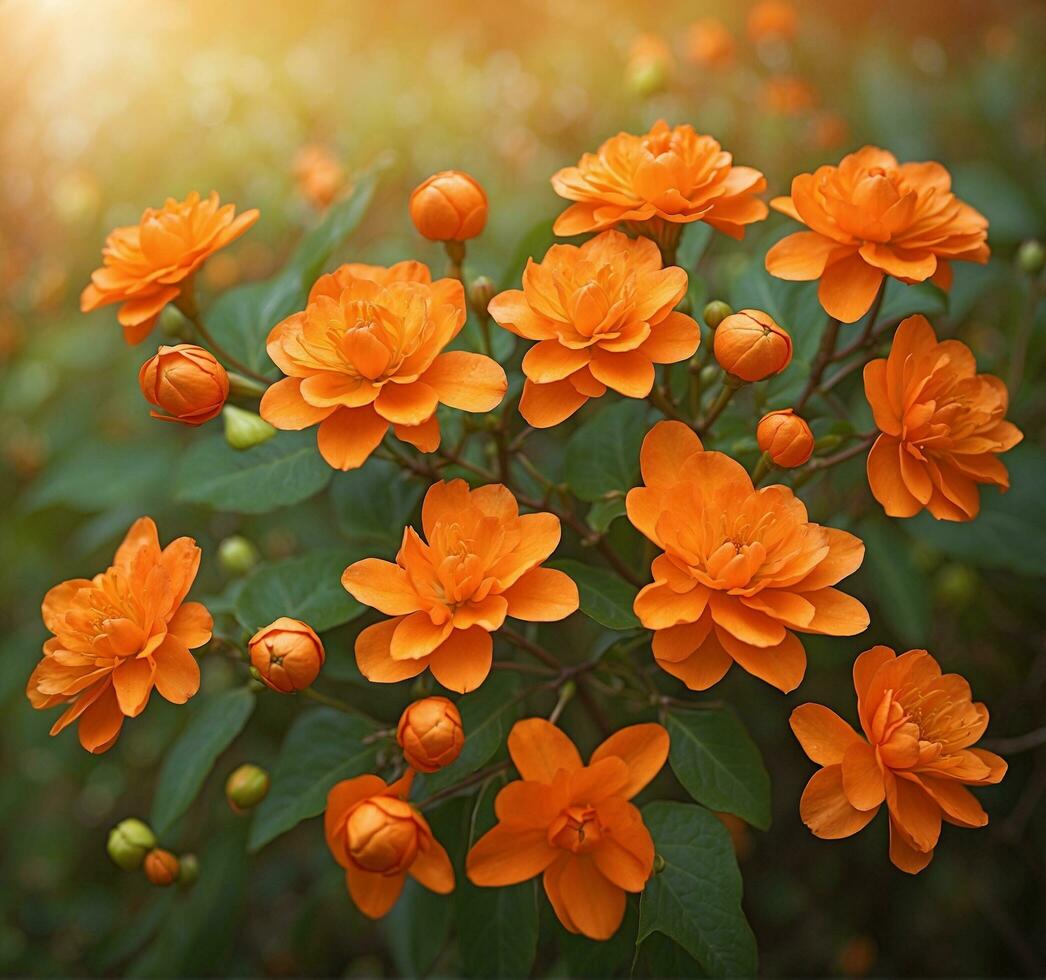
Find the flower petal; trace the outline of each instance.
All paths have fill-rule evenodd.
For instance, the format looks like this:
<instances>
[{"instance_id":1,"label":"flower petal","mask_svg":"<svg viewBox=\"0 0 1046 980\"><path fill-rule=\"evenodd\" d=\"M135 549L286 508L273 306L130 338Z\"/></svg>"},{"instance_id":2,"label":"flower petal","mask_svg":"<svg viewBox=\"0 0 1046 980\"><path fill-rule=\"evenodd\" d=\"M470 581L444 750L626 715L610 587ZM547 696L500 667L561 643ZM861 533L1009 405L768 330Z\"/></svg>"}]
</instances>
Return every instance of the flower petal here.
<instances>
[{"instance_id":1,"label":"flower petal","mask_svg":"<svg viewBox=\"0 0 1046 980\"><path fill-rule=\"evenodd\" d=\"M582 768L581 758L574 743L556 726L541 718L531 718L516 722L509 735L507 744L509 753L516 768L524 779L551 784L557 772L561 770L572 773Z\"/></svg>"},{"instance_id":2,"label":"flower petal","mask_svg":"<svg viewBox=\"0 0 1046 980\"><path fill-rule=\"evenodd\" d=\"M478 625L465 630L453 629L450 634L429 658L429 666L435 679L447 689L460 693L466 693L479 687L489 674L492 661L492 641L490 633Z\"/></svg>"},{"instance_id":3,"label":"flower petal","mask_svg":"<svg viewBox=\"0 0 1046 980\"><path fill-rule=\"evenodd\" d=\"M864 744L853 728L828 707L814 703L806 703L794 709L789 719L789 724L807 756L814 762L822 766L836 765L841 763L847 750L853 745Z\"/></svg>"},{"instance_id":4,"label":"flower petal","mask_svg":"<svg viewBox=\"0 0 1046 980\"><path fill-rule=\"evenodd\" d=\"M536 622L560 621L579 609L579 596L577 587L573 580L563 572L555 569L538 567L525 572L515 583L501 594L508 602L508 615L514 618Z\"/></svg>"},{"instance_id":5,"label":"flower petal","mask_svg":"<svg viewBox=\"0 0 1046 980\"><path fill-rule=\"evenodd\" d=\"M420 600L404 569L394 563L378 559L371 558L356 562L345 569L341 581L344 588L359 602L391 616L401 616L416 612L421 608Z\"/></svg>"},{"instance_id":6,"label":"flower petal","mask_svg":"<svg viewBox=\"0 0 1046 980\"><path fill-rule=\"evenodd\" d=\"M428 665L428 658L400 660L393 659L391 655L391 644L393 636L402 618L394 618L370 626L361 631L355 642L355 653L358 669L368 680L377 683L392 683L411 678L425 670Z\"/></svg>"},{"instance_id":7,"label":"flower petal","mask_svg":"<svg viewBox=\"0 0 1046 980\"><path fill-rule=\"evenodd\" d=\"M340 408L321 422L318 432L318 445L321 456L335 469L348 470L360 467L380 443L388 428L388 422L376 414L372 406L356 408Z\"/></svg>"},{"instance_id":8,"label":"flower petal","mask_svg":"<svg viewBox=\"0 0 1046 980\"><path fill-rule=\"evenodd\" d=\"M669 749L669 737L667 731L658 723L647 723L629 726L619 730L599 745L590 758L590 765L608 757L617 757L625 762L629 770L629 780L621 795L626 799L630 799L641 791L661 770L667 758Z\"/></svg>"},{"instance_id":9,"label":"flower petal","mask_svg":"<svg viewBox=\"0 0 1046 980\"><path fill-rule=\"evenodd\" d=\"M529 879L544 871L561 853L559 849L549 844L547 838L547 828L518 829L498 824L479 839L469 852L466 861L466 874L474 885L498 887L515 884Z\"/></svg>"},{"instance_id":10,"label":"flower petal","mask_svg":"<svg viewBox=\"0 0 1046 980\"><path fill-rule=\"evenodd\" d=\"M815 836L824 839L839 839L849 837L864 828L876 814L878 808L862 812L851 805L845 794L843 788L841 765L833 765L818 770L809 780L800 800L800 815L803 822Z\"/></svg>"},{"instance_id":11,"label":"flower petal","mask_svg":"<svg viewBox=\"0 0 1046 980\"><path fill-rule=\"evenodd\" d=\"M507 389L507 379L503 368L492 359L481 354L462 351L452 351L439 354L421 379L435 390L441 403L462 411L475 412L490 412L500 403Z\"/></svg>"}]
</instances>

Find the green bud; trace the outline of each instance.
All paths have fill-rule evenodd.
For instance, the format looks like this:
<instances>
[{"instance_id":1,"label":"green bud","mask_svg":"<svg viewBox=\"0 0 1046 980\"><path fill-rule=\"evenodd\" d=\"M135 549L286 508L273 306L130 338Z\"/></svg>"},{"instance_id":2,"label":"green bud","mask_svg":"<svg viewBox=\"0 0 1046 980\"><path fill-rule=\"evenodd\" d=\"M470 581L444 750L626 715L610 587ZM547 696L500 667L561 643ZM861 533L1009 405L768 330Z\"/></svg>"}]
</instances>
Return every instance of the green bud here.
<instances>
[{"instance_id":1,"label":"green bud","mask_svg":"<svg viewBox=\"0 0 1046 980\"><path fill-rule=\"evenodd\" d=\"M194 853L182 855L179 859L180 870L177 883L181 886L186 887L193 885L197 880L199 875L199 861Z\"/></svg>"},{"instance_id":2,"label":"green bud","mask_svg":"<svg viewBox=\"0 0 1046 980\"><path fill-rule=\"evenodd\" d=\"M230 805L235 812L251 809L264 799L269 790L270 778L267 771L253 764L244 764L232 772L228 778L225 786L227 799Z\"/></svg>"},{"instance_id":3,"label":"green bud","mask_svg":"<svg viewBox=\"0 0 1046 980\"><path fill-rule=\"evenodd\" d=\"M665 870L666 864L664 857L659 854L655 854L653 865L653 874L660 874Z\"/></svg>"},{"instance_id":4,"label":"green bud","mask_svg":"<svg viewBox=\"0 0 1046 980\"><path fill-rule=\"evenodd\" d=\"M240 535L234 535L225 539L220 543L218 551L219 564L224 571L231 575L243 575L250 571L257 563L260 557L258 550L251 541Z\"/></svg>"},{"instance_id":5,"label":"green bud","mask_svg":"<svg viewBox=\"0 0 1046 980\"><path fill-rule=\"evenodd\" d=\"M710 329L715 330L722 321L727 317L733 314L733 310L726 302L719 300L714 300L706 304L703 311L703 319L705 323Z\"/></svg>"},{"instance_id":6,"label":"green bud","mask_svg":"<svg viewBox=\"0 0 1046 980\"><path fill-rule=\"evenodd\" d=\"M718 365L714 363L710 363L701 370L699 377L703 388L712 384L720 377L721 371Z\"/></svg>"},{"instance_id":7,"label":"green bud","mask_svg":"<svg viewBox=\"0 0 1046 980\"><path fill-rule=\"evenodd\" d=\"M474 314L481 318L487 318L489 304L497 292L495 284L489 277L479 276L472 281L468 293L469 303Z\"/></svg>"},{"instance_id":8,"label":"green bud","mask_svg":"<svg viewBox=\"0 0 1046 980\"><path fill-rule=\"evenodd\" d=\"M276 434L277 430L255 413L226 404L222 411L226 441L234 449L245 450L265 442Z\"/></svg>"},{"instance_id":9,"label":"green bud","mask_svg":"<svg viewBox=\"0 0 1046 980\"><path fill-rule=\"evenodd\" d=\"M1032 239L1022 243L1017 252L1017 264L1021 271L1030 275L1036 275L1040 273L1046 264L1046 247L1040 241Z\"/></svg>"},{"instance_id":10,"label":"green bud","mask_svg":"<svg viewBox=\"0 0 1046 980\"><path fill-rule=\"evenodd\" d=\"M140 867L146 854L157 845L156 838L149 826L139 819L129 818L122 821L110 830L107 843L107 851L111 859L124 870L131 871Z\"/></svg>"},{"instance_id":11,"label":"green bud","mask_svg":"<svg viewBox=\"0 0 1046 980\"><path fill-rule=\"evenodd\" d=\"M667 87L668 77L667 67L662 60L645 60L630 66L627 76L628 86L634 94L644 97L650 96L662 91Z\"/></svg>"}]
</instances>

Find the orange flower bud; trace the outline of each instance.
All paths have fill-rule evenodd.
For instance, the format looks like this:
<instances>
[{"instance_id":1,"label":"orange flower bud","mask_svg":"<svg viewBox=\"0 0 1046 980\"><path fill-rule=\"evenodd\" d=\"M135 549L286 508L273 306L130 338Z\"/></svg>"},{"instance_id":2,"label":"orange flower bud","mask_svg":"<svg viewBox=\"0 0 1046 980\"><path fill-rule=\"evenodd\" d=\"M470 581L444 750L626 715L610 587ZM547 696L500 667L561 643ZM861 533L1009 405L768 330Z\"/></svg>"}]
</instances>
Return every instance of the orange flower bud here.
<instances>
[{"instance_id":1,"label":"orange flower bud","mask_svg":"<svg viewBox=\"0 0 1046 980\"><path fill-rule=\"evenodd\" d=\"M725 318L716 329L714 340L714 353L719 364L729 373L748 382L761 381L785 369L792 359L792 342L789 334L766 313L758 310L746 309Z\"/></svg>"},{"instance_id":2,"label":"orange flower bud","mask_svg":"<svg viewBox=\"0 0 1046 980\"><path fill-rule=\"evenodd\" d=\"M768 454L775 465L785 468L797 467L806 462L812 455L815 439L808 423L789 408L768 413L760 420L757 427L757 438L759 449Z\"/></svg>"},{"instance_id":3,"label":"orange flower bud","mask_svg":"<svg viewBox=\"0 0 1046 980\"><path fill-rule=\"evenodd\" d=\"M397 732L397 742L403 750L406 761L412 768L421 772L432 773L454 762L462 750L464 739L461 716L455 704L445 697L433 696L414 702L405 709L399 721Z\"/></svg>"},{"instance_id":4,"label":"orange flower bud","mask_svg":"<svg viewBox=\"0 0 1046 980\"><path fill-rule=\"evenodd\" d=\"M419 843L419 827L410 804L397 798L386 796L375 796L363 802L352 811L346 825L346 838L348 853L357 866L367 871L390 875L400 873L410 867L418 853Z\"/></svg>"},{"instance_id":5,"label":"orange flower bud","mask_svg":"<svg viewBox=\"0 0 1046 980\"><path fill-rule=\"evenodd\" d=\"M180 344L175 346L161 346L156 354L142 366L139 375L139 384L145 399L163 411L149 413L155 418L196 426L208 421L219 414L229 394L229 379L225 370L212 354L201 347L189 344Z\"/></svg>"},{"instance_id":6,"label":"orange flower bud","mask_svg":"<svg viewBox=\"0 0 1046 980\"><path fill-rule=\"evenodd\" d=\"M438 173L428 178L412 192L409 205L412 221L419 232L426 238L436 241L464 241L479 235L485 227L488 213L488 201L482 186L472 177L464 172L451 170Z\"/></svg>"},{"instance_id":7,"label":"orange flower bud","mask_svg":"<svg viewBox=\"0 0 1046 980\"><path fill-rule=\"evenodd\" d=\"M159 848L154 848L145 856L143 867L148 880L154 885L165 887L172 885L179 878L180 865L176 856L170 852Z\"/></svg>"},{"instance_id":8,"label":"orange flower bud","mask_svg":"<svg viewBox=\"0 0 1046 980\"><path fill-rule=\"evenodd\" d=\"M283 693L292 693L309 687L316 678L325 659L324 648L317 634L305 623L295 619L281 617L255 634L249 642L249 652L252 666L256 669L262 681L273 690Z\"/></svg>"}]
</instances>

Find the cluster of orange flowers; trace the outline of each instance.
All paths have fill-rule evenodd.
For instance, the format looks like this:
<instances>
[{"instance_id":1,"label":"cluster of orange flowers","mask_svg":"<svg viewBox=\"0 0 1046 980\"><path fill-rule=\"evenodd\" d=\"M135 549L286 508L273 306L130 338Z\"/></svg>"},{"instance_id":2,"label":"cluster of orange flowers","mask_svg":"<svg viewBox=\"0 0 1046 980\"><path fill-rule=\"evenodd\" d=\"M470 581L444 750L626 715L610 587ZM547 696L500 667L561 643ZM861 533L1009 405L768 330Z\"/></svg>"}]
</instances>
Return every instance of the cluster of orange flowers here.
<instances>
[{"instance_id":1,"label":"cluster of orange flowers","mask_svg":"<svg viewBox=\"0 0 1046 980\"><path fill-rule=\"evenodd\" d=\"M660 122L642 136L621 133L552 178L554 189L571 203L555 223L558 234L598 233L580 246L554 244L540 262L528 261L521 286L491 298L488 313L499 326L534 343L524 355L520 413L534 427L556 426L609 388L630 399L650 396L657 365L690 360L701 342L698 322L676 308L687 292L687 273L671 261L683 226L700 220L737 239L768 214L761 172L741 166L711 137ZM736 460L705 448L689 424L663 420L650 429L640 449L642 484L627 494L627 518L659 551L633 605L660 667L696 692L715 685L734 664L787 693L799 686L807 664L801 634L855 636L870 625L867 610L838 586L862 564L865 546L855 535L810 521L804 503L785 485L760 487ZM507 390L505 370L487 355L448 348L467 322L466 298L460 278L434 279L423 264L406 260L389 268L349 263L315 281L304 307L271 328L266 350L284 376L265 390L259 413L280 430L316 427L319 453L339 470L360 467L389 434L428 454L440 447L439 406L482 414L498 406ZM388 617L362 630L354 647L359 670L373 683L401 682L428 669L443 687L462 694L480 687L492 667L493 639L508 617L530 622L560 621L579 609L579 589L564 572L544 566L560 543L560 518L552 512L524 513L507 485L431 484L421 509L421 534L407 526L394 562L369 557L346 567L341 583L355 599ZM865 826L885 800L890 813L891 858L903 870L919 871L931 858L942 820L977 827L988 819L964 786L999 781L1006 763L973 746L989 717L958 675L945 675L925 650L902 655L877 646L858 657L854 673L863 738L823 706L804 705L792 715L792 729L820 769L802 795L801 817L819 837L843 837ZM496 798L497 825L472 847L465 870L476 885L508 885L541 874L551 904L565 928L601 940L612 935L622 921L626 893L641 891L653 871L654 845L631 799L656 776L668 755L668 733L658 724L633 725L609 737L583 765L575 745L551 722L530 718L514 726L507 747L519 774ZM27 689L34 708L68 705L53 732L77 719L83 747L98 753L113 745L125 718L141 713L154 686L169 701L185 702L199 687L199 667L189 651L209 642L212 618L199 603L185 602L201 553L187 537L161 548L151 519L136 522L106 573L60 584L43 600L44 621L52 634ZM901 165L887 152L869 146L839 163L794 178L791 196L772 203L810 229L781 240L765 258L770 273L788 279L820 279L820 300L831 318L852 323L866 313L888 277L948 285L952 260L987 260L986 221L950 192L947 171L934 163ZM967 520L977 515L979 483L1008 484L998 455L1019 441L1001 381L978 373L970 350L957 340L939 342L924 317L900 325L888 357L866 364L865 389L881 433L867 460L871 490L890 516L910 516L926 506L938 519ZM432 697L407 707L396 732L409 771L391 783L369 773L337 784L326 811L326 839L358 906L371 917L387 913L409 875L440 894L455 886L450 860L410 795L414 771L433 772L455 761L468 734L452 701ZM85 310L116 301L129 341L141 340L169 301L195 319L191 273L257 218L195 196L145 213L138 228L115 230L82 301ZM162 347L141 369L140 384L157 417L197 426L221 412L231 379L215 355L194 345ZM763 380L787 368L794 353L791 336L763 311L747 310L716 319L714 353L734 384ZM410 199L420 233L443 242L458 269L464 241L483 230L489 202L477 181L447 171L425 181ZM294 693L311 685L324 665L324 645L308 624L282 616L250 639L247 654L258 677L274 691ZM815 450L811 427L793 410L784 408L758 421L758 446L781 468L802 466Z\"/></svg>"}]
</instances>

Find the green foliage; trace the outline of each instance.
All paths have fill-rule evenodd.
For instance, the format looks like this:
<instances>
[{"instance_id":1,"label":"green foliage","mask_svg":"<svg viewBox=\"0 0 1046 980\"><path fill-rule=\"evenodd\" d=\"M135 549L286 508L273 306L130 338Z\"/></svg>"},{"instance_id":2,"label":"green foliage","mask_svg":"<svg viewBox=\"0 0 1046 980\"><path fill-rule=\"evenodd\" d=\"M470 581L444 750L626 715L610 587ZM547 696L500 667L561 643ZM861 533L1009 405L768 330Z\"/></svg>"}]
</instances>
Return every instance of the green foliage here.
<instances>
[{"instance_id":1,"label":"green foliage","mask_svg":"<svg viewBox=\"0 0 1046 980\"><path fill-rule=\"evenodd\" d=\"M638 628L641 624L631 609L638 590L608 570L590 566L571 559L560 559L549 563L551 567L557 568L569 575L576 583L579 590L581 611L593 620L608 629L623 630Z\"/></svg>"},{"instance_id":2,"label":"green foliage","mask_svg":"<svg viewBox=\"0 0 1046 980\"><path fill-rule=\"evenodd\" d=\"M272 773L272 783L269 793L253 812L247 844L250 851L255 852L302 821L323 812L330 789L338 782L373 770L377 753L377 743L368 740L376 729L369 721L329 708L318 708L300 713L288 730Z\"/></svg>"},{"instance_id":3,"label":"green foliage","mask_svg":"<svg viewBox=\"0 0 1046 980\"><path fill-rule=\"evenodd\" d=\"M182 459L175 476L175 497L182 502L204 504L218 510L260 514L303 501L319 492L330 482L332 471L316 450L314 431L281 432L269 441L245 451L233 450L220 435L203 439L191 446Z\"/></svg>"},{"instance_id":4,"label":"green foliage","mask_svg":"<svg viewBox=\"0 0 1046 980\"><path fill-rule=\"evenodd\" d=\"M771 820L771 796L770 779L758 749L734 711L728 707L710 707L694 711L674 710L667 713L666 725L671 739L669 761L673 772L693 799L711 809L735 814L759 829L768 830Z\"/></svg>"},{"instance_id":5,"label":"green foliage","mask_svg":"<svg viewBox=\"0 0 1046 980\"><path fill-rule=\"evenodd\" d=\"M193 803L218 758L242 731L255 707L255 696L247 687L239 687L205 698L200 705L193 708L187 726L168 752L161 768L155 793L150 822L155 833L162 838Z\"/></svg>"},{"instance_id":6,"label":"green foliage","mask_svg":"<svg viewBox=\"0 0 1046 980\"><path fill-rule=\"evenodd\" d=\"M336 551L314 551L304 555L258 566L245 581L235 600L234 609L236 618L245 629L252 633L281 616L302 620L319 633L345 623L360 615L365 609L341 586L341 576L347 564L344 553Z\"/></svg>"},{"instance_id":7,"label":"green foliage","mask_svg":"<svg viewBox=\"0 0 1046 980\"><path fill-rule=\"evenodd\" d=\"M643 818L653 838L658 856L665 861L664 869L652 877L641 897L638 942L658 931L676 941L699 962L709 977L753 976L756 971L756 943L741 908L742 883L728 831L712 813L700 806L658 801L643 807Z\"/></svg>"},{"instance_id":8,"label":"green foliage","mask_svg":"<svg viewBox=\"0 0 1046 980\"><path fill-rule=\"evenodd\" d=\"M361 470L336 475L331 487L331 501L338 529L346 536L354 555L392 558L400 546L404 528L410 521L422 498L423 486L394 463L383 459L371 459Z\"/></svg>"},{"instance_id":9,"label":"green foliage","mask_svg":"<svg viewBox=\"0 0 1046 980\"><path fill-rule=\"evenodd\" d=\"M871 516L862 521L856 531L867 547L861 573L870 581L877 604L876 611L883 618L906 648L924 647L928 641L931 629L931 599L925 575L913 558L911 540L896 524L880 516Z\"/></svg>"},{"instance_id":10,"label":"green foliage","mask_svg":"<svg viewBox=\"0 0 1046 980\"><path fill-rule=\"evenodd\" d=\"M455 897L457 919L464 927L459 929L458 936L464 977L524 978L529 976L535 958L538 936L538 918L536 880L531 880L516 885L497 888L479 888L466 881L459 883Z\"/></svg>"},{"instance_id":11,"label":"green foliage","mask_svg":"<svg viewBox=\"0 0 1046 980\"><path fill-rule=\"evenodd\" d=\"M651 411L643 401L625 399L601 411L575 431L568 444L566 456L566 482L577 497L587 501L600 501L613 492L623 492L636 485L639 474L639 449L643 439L650 426Z\"/></svg>"}]
</instances>

